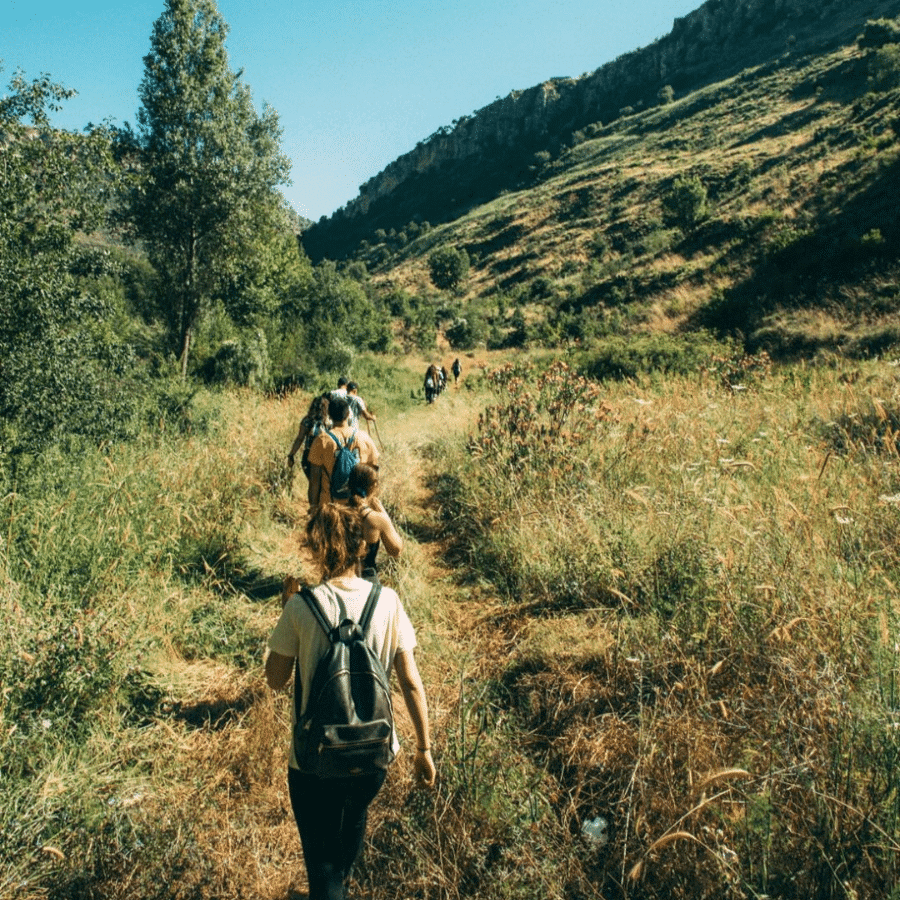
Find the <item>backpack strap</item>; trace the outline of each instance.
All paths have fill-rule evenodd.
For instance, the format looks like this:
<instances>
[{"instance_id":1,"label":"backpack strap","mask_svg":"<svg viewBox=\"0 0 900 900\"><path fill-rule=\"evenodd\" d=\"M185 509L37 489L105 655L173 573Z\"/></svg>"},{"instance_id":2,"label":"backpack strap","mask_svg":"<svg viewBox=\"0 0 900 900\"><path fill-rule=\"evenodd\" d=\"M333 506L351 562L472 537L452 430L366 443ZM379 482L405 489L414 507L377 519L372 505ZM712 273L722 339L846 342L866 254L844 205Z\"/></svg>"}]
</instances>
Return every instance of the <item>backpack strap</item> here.
<instances>
[{"instance_id":1,"label":"backpack strap","mask_svg":"<svg viewBox=\"0 0 900 900\"><path fill-rule=\"evenodd\" d=\"M358 429L354 429L352 433L348 438L344 444L342 444L336 435L330 430L326 430L327 433L337 445L338 449L349 448L355 440Z\"/></svg>"},{"instance_id":2,"label":"backpack strap","mask_svg":"<svg viewBox=\"0 0 900 900\"><path fill-rule=\"evenodd\" d=\"M326 617L317 598L309 587L305 586L300 589L299 593L307 605L326 635L330 637L334 627ZM378 599L381 591L381 584L376 582L372 586L358 623L364 635L367 631Z\"/></svg>"},{"instance_id":3,"label":"backpack strap","mask_svg":"<svg viewBox=\"0 0 900 900\"><path fill-rule=\"evenodd\" d=\"M330 638L333 627L329 620L326 617L317 598L309 587L305 586L299 591L300 595L307 605L320 626L326 635Z\"/></svg>"},{"instance_id":4,"label":"backpack strap","mask_svg":"<svg viewBox=\"0 0 900 900\"><path fill-rule=\"evenodd\" d=\"M374 612L375 606L379 598L381 590L381 584L377 581L373 583L359 622L360 627L364 635L367 635L369 625Z\"/></svg>"}]
</instances>

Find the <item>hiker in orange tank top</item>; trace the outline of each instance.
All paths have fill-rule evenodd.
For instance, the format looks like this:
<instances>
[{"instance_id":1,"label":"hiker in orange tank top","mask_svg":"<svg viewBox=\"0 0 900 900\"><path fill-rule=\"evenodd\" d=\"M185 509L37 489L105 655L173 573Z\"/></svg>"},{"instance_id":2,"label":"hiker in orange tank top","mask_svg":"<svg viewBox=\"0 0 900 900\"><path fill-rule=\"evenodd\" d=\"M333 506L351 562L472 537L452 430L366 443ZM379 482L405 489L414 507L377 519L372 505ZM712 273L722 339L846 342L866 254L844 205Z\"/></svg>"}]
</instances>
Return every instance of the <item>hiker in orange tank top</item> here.
<instances>
[{"instance_id":1,"label":"hiker in orange tank top","mask_svg":"<svg viewBox=\"0 0 900 900\"><path fill-rule=\"evenodd\" d=\"M350 497L350 505L359 510L362 516L367 549L361 564L361 577L371 580L377 579L378 569L376 559L379 549L383 545L387 554L392 557L398 557L402 550L403 542L377 493L378 487L378 471L365 464L358 464L351 473L349 481Z\"/></svg>"},{"instance_id":2,"label":"hiker in orange tank top","mask_svg":"<svg viewBox=\"0 0 900 900\"><path fill-rule=\"evenodd\" d=\"M348 445L350 449L356 451L356 462L368 464L377 470L379 462L379 454L373 439L365 432L351 427L349 423L350 410L347 398L338 396L329 400L328 415L334 424L332 428L319 434L311 445L308 459L310 466L308 497L311 511L322 504L330 502L347 502L333 496L332 489L332 478L339 446Z\"/></svg>"}]
</instances>

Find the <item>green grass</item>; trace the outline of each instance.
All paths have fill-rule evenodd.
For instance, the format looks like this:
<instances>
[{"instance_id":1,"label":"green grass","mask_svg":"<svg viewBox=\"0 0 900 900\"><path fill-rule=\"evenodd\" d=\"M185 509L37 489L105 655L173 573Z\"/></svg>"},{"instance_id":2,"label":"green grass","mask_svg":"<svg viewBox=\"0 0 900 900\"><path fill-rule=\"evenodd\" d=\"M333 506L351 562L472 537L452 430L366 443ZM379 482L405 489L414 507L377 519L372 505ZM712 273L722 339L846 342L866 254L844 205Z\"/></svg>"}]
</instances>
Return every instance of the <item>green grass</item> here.
<instances>
[{"instance_id":1,"label":"green grass","mask_svg":"<svg viewBox=\"0 0 900 900\"><path fill-rule=\"evenodd\" d=\"M420 663L427 680L441 782L435 794L416 793L402 759L375 807L355 890L371 900L402 895L497 898L708 897L797 897L885 896L896 878L900 756L896 586L900 577L900 406L891 365L868 362L778 367L726 353L693 374L637 374L629 380L585 381L573 366L517 352L515 364L495 374L465 373L463 386L426 408L412 396L419 368L371 361L359 376L384 428L386 499L407 539L404 555L389 571L417 625ZM303 517L284 480L283 457L308 396L205 395L209 427L203 435L148 435L141 444L51 461L3 501L0 765L5 790L0 808L1 897L283 897L298 886L301 853L285 795L283 766L291 700L265 690L260 669L282 574L308 571L292 533ZM609 822L609 840L599 848L580 837L582 823L599 815Z\"/></svg>"}]
</instances>

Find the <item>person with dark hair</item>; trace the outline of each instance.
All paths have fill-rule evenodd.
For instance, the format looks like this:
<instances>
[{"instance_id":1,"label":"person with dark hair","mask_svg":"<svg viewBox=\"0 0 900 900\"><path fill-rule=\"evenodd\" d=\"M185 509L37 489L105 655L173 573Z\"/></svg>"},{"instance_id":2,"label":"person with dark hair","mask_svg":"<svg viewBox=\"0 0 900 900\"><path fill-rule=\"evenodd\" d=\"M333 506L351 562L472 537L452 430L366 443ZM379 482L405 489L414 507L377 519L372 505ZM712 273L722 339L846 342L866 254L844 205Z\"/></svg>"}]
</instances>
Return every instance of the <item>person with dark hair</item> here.
<instances>
[{"instance_id":1,"label":"person with dark hair","mask_svg":"<svg viewBox=\"0 0 900 900\"><path fill-rule=\"evenodd\" d=\"M437 365L431 364L426 371L424 382L424 388L426 403L432 404L438 393L438 387L439 375Z\"/></svg>"},{"instance_id":2,"label":"person with dark hair","mask_svg":"<svg viewBox=\"0 0 900 900\"><path fill-rule=\"evenodd\" d=\"M462 369L460 361L458 357L454 361L451 368L454 378L454 383L457 384Z\"/></svg>"},{"instance_id":3,"label":"person with dark hair","mask_svg":"<svg viewBox=\"0 0 900 900\"><path fill-rule=\"evenodd\" d=\"M347 392L348 378L342 375L338 380L336 389L332 390L330 393L330 398L346 398Z\"/></svg>"},{"instance_id":4,"label":"person with dark hair","mask_svg":"<svg viewBox=\"0 0 900 900\"><path fill-rule=\"evenodd\" d=\"M387 773L383 768L371 774L326 779L300 770L292 739L288 770L289 796L300 837L309 883L309 900L345 900L347 883L364 841L368 807L383 785ZM306 527L307 544L320 570L322 582L311 589L325 616L335 627L346 617L358 622L373 586L357 574L357 566L366 546L362 516L354 507L326 504L315 509ZM437 772L432 756L427 700L414 655L416 640L414 629L396 592L385 585L375 605L365 640L381 661L388 678L395 671L417 741L412 770L418 787L433 787ZM299 713L303 715L309 702L312 679L319 660L328 651L328 639L298 590L300 585L296 578L285 578L282 613L270 637L265 669L267 682L276 691L286 686L296 668L294 691L300 693ZM396 733L391 736L395 753L400 748Z\"/></svg>"},{"instance_id":5,"label":"person with dark hair","mask_svg":"<svg viewBox=\"0 0 900 900\"><path fill-rule=\"evenodd\" d=\"M379 454L373 439L365 432L353 427L349 424L350 411L347 398L331 396L328 407L328 414L333 423L332 428L325 430L316 437L312 443L309 454L310 473L307 497L311 508L332 501L331 482L339 449L346 447L356 453L356 462L366 463L377 469L379 461Z\"/></svg>"},{"instance_id":6,"label":"person with dark hair","mask_svg":"<svg viewBox=\"0 0 900 900\"><path fill-rule=\"evenodd\" d=\"M301 421L298 432L287 458L289 467L293 467L297 451L303 446L303 452L301 458L301 467L308 479L310 474L310 465L308 459L310 447L315 437L330 426L331 422L328 416L328 405L330 394L326 392L313 398L306 414Z\"/></svg>"},{"instance_id":7,"label":"person with dark hair","mask_svg":"<svg viewBox=\"0 0 900 900\"><path fill-rule=\"evenodd\" d=\"M346 385L347 399L350 406L351 415L350 419L352 427L358 427L360 417L364 418L367 423L376 421L376 417L368 408L363 398L358 395L358 386L356 382L350 381ZM367 425L368 431L372 429Z\"/></svg>"},{"instance_id":8,"label":"person with dark hair","mask_svg":"<svg viewBox=\"0 0 900 900\"><path fill-rule=\"evenodd\" d=\"M378 485L378 472L367 464L358 464L351 473L349 481L350 493L350 505L358 510L362 517L367 548L361 563L361 576L368 580L376 580L378 569L376 559L382 543L388 555L395 558L400 555L403 545L403 539L397 531L377 493Z\"/></svg>"}]
</instances>

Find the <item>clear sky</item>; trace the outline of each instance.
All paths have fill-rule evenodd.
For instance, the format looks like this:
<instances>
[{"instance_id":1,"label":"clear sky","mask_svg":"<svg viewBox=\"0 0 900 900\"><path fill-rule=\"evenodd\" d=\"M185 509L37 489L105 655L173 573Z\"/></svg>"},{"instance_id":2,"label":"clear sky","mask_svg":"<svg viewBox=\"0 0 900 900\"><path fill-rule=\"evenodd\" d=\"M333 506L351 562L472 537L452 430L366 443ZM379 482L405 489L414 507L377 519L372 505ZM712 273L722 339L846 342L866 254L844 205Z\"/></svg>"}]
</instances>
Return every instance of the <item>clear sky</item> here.
<instances>
[{"instance_id":1,"label":"clear sky","mask_svg":"<svg viewBox=\"0 0 900 900\"><path fill-rule=\"evenodd\" d=\"M327 0L218 0L218 10L230 27L227 45L232 70L240 69L259 109L265 101L278 112L283 130L283 150L292 161L292 184L283 190L289 202L302 215L314 220L329 214L357 195L359 186L440 127L485 106L514 89L526 89L553 77L580 75L669 33L674 19L702 5L700 0ZM0 0L0 95L5 94L12 72L21 68L29 80L44 73L79 93L53 121L62 128L79 129L89 122L135 123L144 56L148 51L152 26L163 10L162 0Z\"/></svg>"}]
</instances>

